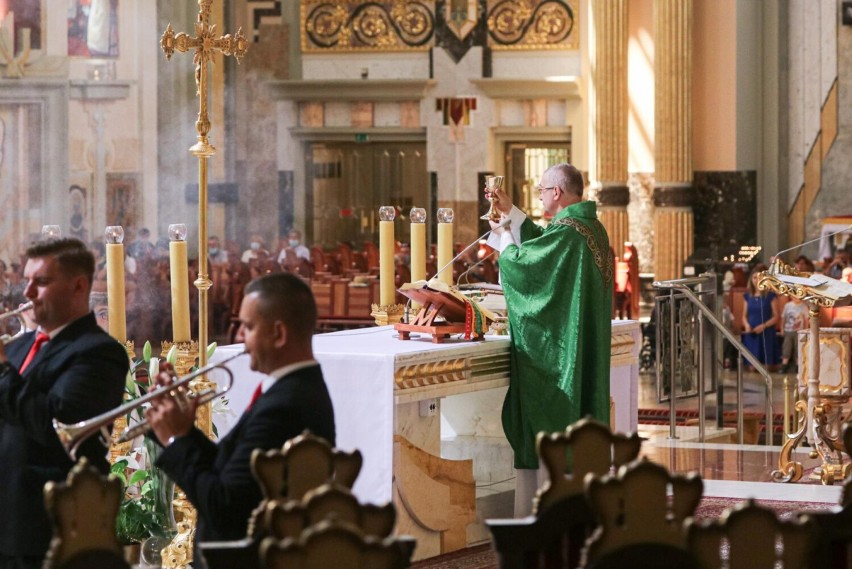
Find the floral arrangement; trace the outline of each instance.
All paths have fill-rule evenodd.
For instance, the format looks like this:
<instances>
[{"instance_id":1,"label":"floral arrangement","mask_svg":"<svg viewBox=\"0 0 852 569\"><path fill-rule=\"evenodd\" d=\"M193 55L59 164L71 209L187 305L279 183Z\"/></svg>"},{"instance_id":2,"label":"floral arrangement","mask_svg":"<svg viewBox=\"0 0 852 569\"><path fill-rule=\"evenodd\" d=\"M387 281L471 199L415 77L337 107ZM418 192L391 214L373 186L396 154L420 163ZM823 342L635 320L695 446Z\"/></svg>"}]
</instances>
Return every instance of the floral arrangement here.
<instances>
[{"instance_id":1,"label":"floral arrangement","mask_svg":"<svg viewBox=\"0 0 852 569\"><path fill-rule=\"evenodd\" d=\"M121 480L125 489L125 495L119 510L116 529L119 542L125 544L141 543L150 537L170 539L174 535L176 526L172 510L174 483L154 463L162 449L153 439L143 436L136 447L131 446L129 454L116 457L111 468L111 474ZM153 378L159 374L160 359L152 356L151 342L145 342L140 359L132 361L125 385L125 401L132 401L146 395L151 388ZM144 419L144 405L133 410L126 418L128 424L133 424ZM211 409L211 413L229 413L226 399L218 398ZM164 359L173 365L176 359L176 349L174 345ZM206 349L209 360L217 346L215 342Z\"/></svg>"}]
</instances>

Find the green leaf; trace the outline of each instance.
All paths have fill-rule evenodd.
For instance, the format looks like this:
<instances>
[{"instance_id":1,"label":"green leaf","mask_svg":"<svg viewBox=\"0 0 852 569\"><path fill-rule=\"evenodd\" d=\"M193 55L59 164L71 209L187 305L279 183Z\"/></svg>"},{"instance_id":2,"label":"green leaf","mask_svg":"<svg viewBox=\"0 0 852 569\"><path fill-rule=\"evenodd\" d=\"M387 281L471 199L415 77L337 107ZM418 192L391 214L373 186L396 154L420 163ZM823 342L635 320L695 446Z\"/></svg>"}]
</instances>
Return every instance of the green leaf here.
<instances>
[{"instance_id":1,"label":"green leaf","mask_svg":"<svg viewBox=\"0 0 852 569\"><path fill-rule=\"evenodd\" d=\"M217 348L217 342L213 342L207 346L207 357L208 361L212 357L214 353Z\"/></svg>"},{"instance_id":2,"label":"green leaf","mask_svg":"<svg viewBox=\"0 0 852 569\"><path fill-rule=\"evenodd\" d=\"M129 485L137 484L142 481L147 479L150 473L146 470L137 470L132 474L130 478Z\"/></svg>"},{"instance_id":3,"label":"green leaf","mask_svg":"<svg viewBox=\"0 0 852 569\"><path fill-rule=\"evenodd\" d=\"M143 361L147 363L151 360L152 350L151 346L150 341L146 341L143 347L143 352L142 350L143 357Z\"/></svg>"}]
</instances>

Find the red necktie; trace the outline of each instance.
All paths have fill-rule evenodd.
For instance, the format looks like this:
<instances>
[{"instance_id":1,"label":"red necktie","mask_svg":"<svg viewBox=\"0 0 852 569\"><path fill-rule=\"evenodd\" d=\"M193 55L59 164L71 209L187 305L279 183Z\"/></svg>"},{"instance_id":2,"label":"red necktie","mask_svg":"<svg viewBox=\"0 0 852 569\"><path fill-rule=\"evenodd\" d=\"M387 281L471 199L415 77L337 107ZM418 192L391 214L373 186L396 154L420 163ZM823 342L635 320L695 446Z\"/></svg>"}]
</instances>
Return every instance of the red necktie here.
<instances>
[{"instance_id":1,"label":"red necktie","mask_svg":"<svg viewBox=\"0 0 852 569\"><path fill-rule=\"evenodd\" d=\"M18 372L22 374L34 358L36 354L42 346L44 344L50 340L49 335L42 332L37 332L36 338Z\"/></svg>"},{"instance_id":2,"label":"red necktie","mask_svg":"<svg viewBox=\"0 0 852 569\"><path fill-rule=\"evenodd\" d=\"M255 402L259 399L262 394L262 382L257 385L257 386L247 407L246 410L247 411L252 407Z\"/></svg>"}]
</instances>

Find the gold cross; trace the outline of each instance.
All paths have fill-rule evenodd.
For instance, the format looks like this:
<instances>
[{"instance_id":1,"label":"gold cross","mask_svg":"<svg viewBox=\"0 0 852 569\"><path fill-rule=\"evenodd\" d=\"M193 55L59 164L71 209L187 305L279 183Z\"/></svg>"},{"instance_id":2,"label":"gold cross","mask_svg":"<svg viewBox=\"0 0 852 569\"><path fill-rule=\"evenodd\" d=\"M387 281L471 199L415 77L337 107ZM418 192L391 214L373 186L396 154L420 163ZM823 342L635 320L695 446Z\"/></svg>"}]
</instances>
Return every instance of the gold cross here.
<instances>
[{"instance_id":1,"label":"gold cross","mask_svg":"<svg viewBox=\"0 0 852 569\"><path fill-rule=\"evenodd\" d=\"M161 47L169 61L175 50L183 53L194 48L195 77L197 88L197 94L200 98L200 108L196 125L199 144L190 149L197 155L203 149L208 157L216 152L209 144L207 137L210 127L207 107L208 65L217 51L227 56L233 55L239 63L247 50L247 40L240 27L234 37L229 34L216 38L216 25L209 24L209 17L213 0L198 0L199 12L195 28L195 38L183 32L175 33L170 23L161 38Z\"/></svg>"}]
</instances>

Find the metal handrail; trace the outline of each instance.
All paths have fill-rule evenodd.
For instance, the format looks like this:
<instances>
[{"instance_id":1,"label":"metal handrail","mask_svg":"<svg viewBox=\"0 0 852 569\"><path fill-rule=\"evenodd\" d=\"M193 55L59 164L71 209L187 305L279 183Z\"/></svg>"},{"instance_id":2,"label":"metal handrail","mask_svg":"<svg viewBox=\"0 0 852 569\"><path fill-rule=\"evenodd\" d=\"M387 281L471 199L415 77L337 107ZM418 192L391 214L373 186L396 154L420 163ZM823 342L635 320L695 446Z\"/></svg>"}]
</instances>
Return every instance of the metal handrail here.
<instances>
[{"instance_id":1,"label":"metal handrail","mask_svg":"<svg viewBox=\"0 0 852 569\"><path fill-rule=\"evenodd\" d=\"M707 307L688 286L695 284L703 284L709 282L708 278L695 277L666 281L656 281L651 285L657 289L676 289L695 306L699 309L708 320L737 350L742 357L737 358L738 363L737 374L737 436L738 444L744 444L743 383L742 360L743 356L764 379L766 386L766 445L771 446L774 433L774 421L772 395L772 379L769 373L762 364L722 322L717 318L716 314ZM699 402L700 414L703 419L704 396L702 376ZM676 419L672 411L670 418L670 424L673 430ZM723 401L719 401L719 415L723 410ZM674 401L674 383L672 379L672 391L671 396ZM674 374L673 366L670 373ZM703 432L703 423L700 427ZM673 336L670 341L674 341Z\"/></svg>"}]
</instances>

